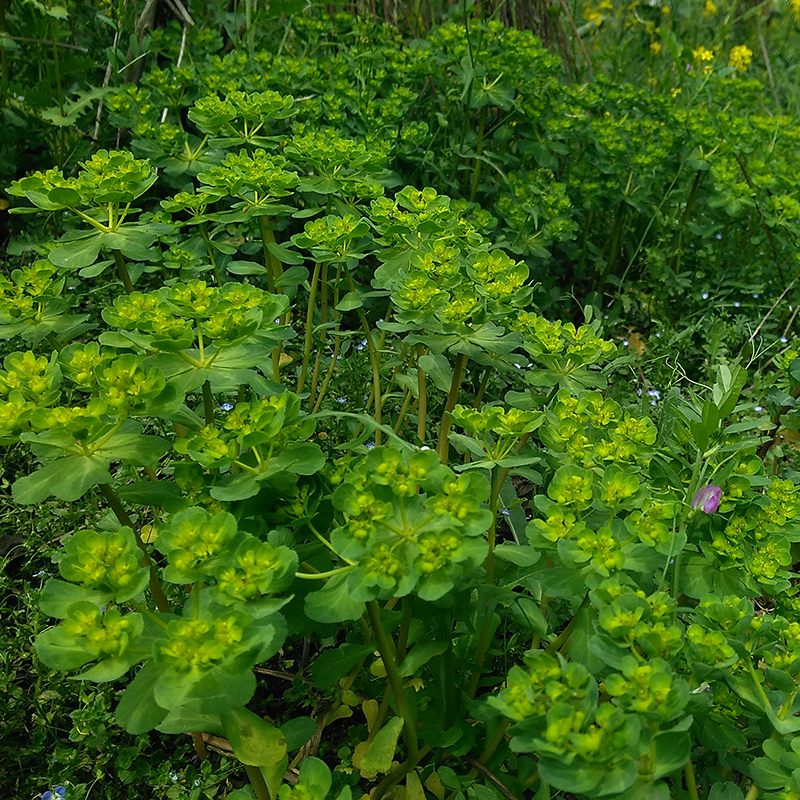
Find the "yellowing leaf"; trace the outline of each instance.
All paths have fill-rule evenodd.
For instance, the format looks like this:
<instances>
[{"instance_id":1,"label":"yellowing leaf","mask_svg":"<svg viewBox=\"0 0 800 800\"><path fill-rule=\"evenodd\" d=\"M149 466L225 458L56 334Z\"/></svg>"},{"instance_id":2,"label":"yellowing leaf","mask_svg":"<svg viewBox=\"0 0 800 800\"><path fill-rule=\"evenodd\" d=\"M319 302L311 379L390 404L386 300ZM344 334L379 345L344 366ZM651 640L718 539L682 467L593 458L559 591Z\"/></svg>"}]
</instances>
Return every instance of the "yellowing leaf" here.
<instances>
[{"instance_id":1,"label":"yellowing leaf","mask_svg":"<svg viewBox=\"0 0 800 800\"><path fill-rule=\"evenodd\" d=\"M378 702L374 699L370 699L362 702L362 710L367 720L368 728L370 734L372 733L378 716L379 706Z\"/></svg>"},{"instance_id":2,"label":"yellowing leaf","mask_svg":"<svg viewBox=\"0 0 800 800\"><path fill-rule=\"evenodd\" d=\"M445 796L445 788L437 772L433 772L426 780L424 786L439 800L443 800Z\"/></svg>"},{"instance_id":3,"label":"yellowing leaf","mask_svg":"<svg viewBox=\"0 0 800 800\"><path fill-rule=\"evenodd\" d=\"M361 759L361 768L362 776L366 777L380 773L386 773L390 771L397 747L398 739L403 726L403 720L399 717L393 717L383 727L374 738Z\"/></svg>"},{"instance_id":4,"label":"yellowing leaf","mask_svg":"<svg viewBox=\"0 0 800 800\"><path fill-rule=\"evenodd\" d=\"M158 530L156 526L148 524L143 526L140 531L140 539L146 544L150 544L158 538Z\"/></svg>"},{"instance_id":5,"label":"yellowing leaf","mask_svg":"<svg viewBox=\"0 0 800 800\"><path fill-rule=\"evenodd\" d=\"M406 785L405 800L425 800L425 794L418 776L415 770L409 773L406 780Z\"/></svg>"}]
</instances>

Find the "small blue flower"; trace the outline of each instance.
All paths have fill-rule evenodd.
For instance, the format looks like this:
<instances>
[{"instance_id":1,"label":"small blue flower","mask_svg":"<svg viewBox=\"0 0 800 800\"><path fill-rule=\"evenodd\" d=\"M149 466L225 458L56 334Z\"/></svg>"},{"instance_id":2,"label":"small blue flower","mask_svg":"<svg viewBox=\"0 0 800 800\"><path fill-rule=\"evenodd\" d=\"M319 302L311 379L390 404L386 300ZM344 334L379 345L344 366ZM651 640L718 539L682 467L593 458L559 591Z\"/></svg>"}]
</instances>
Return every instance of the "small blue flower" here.
<instances>
[{"instance_id":1,"label":"small blue flower","mask_svg":"<svg viewBox=\"0 0 800 800\"><path fill-rule=\"evenodd\" d=\"M622 341L622 345L626 347L630 346L629 345L629 342L626 338Z\"/></svg>"},{"instance_id":2,"label":"small blue flower","mask_svg":"<svg viewBox=\"0 0 800 800\"><path fill-rule=\"evenodd\" d=\"M336 402L340 404L341 405L346 405L348 401L346 397L341 396L336 398Z\"/></svg>"},{"instance_id":3,"label":"small blue flower","mask_svg":"<svg viewBox=\"0 0 800 800\"><path fill-rule=\"evenodd\" d=\"M710 299L709 298L709 292L706 291L701 294L701 298L704 300Z\"/></svg>"},{"instance_id":4,"label":"small blue flower","mask_svg":"<svg viewBox=\"0 0 800 800\"><path fill-rule=\"evenodd\" d=\"M783 336L781 337L780 338L780 342L786 344L788 341L787 337Z\"/></svg>"},{"instance_id":5,"label":"small blue flower","mask_svg":"<svg viewBox=\"0 0 800 800\"><path fill-rule=\"evenodd\" d=\"M43 570L39 571L32 576L35 577L40 577L47 576L51 573L49 573Z\"/></svg>"},{"instance_id":6,"label":"small blue flower","mask_svg":"<svg viewBox=\"0 0 800 800\"><path fill-rule=\"evenodd\" d=\"M41 796L41 800L65 800L67 793L66 786L60 785L51 790L44 791Z\"/></svg>"},{"instance_id":7,"label":"small blue flower","mask_svg":"<svg viewBox=\"0 0 800 800\"><path fill-rule=\"evenodd\" d=\"M356 349L359 351L363 350L367 345L367 341L366 339L362 339L360 343L356 345Z\"/></svg>"},{"instance_id":8,"label":"small blue flower","mask_svg":"<svg viewBox=\"0 0 800 800\"><path fill-rule=\"evenodd\" d=\"M735 308L739 308L741 306L741 302L739 301L735 301L734 300L733 305Z\"/></svg>"},{"instance_id":9,"label":"small blue flower","mask_svg":"<svg viewBox=\"0 0 800 800\"><path fill-rule=\"evenodd\" d=\"M721 232L719 232L715 234L715 237L719 240L720 240L724 237L723 236Z\"/></svg>"},{"instance_id":10,"label":"small blue flower","mask_svg":"<svg viewBox=\"0 0 800 800\"><path fill-rule=\"evenodd\" d=\"M220 409L223 411L227 412L231 411L235 407L230 403L226 402L221 404Z\"/></svg>"},{"instance_id":11,"label":"small blue flower","mask_svg":"<svg viewBox=\"0 0 800 800\"><path fill-rule=\"evenodd\" d=\"M759 299L760 295L757 293L755 293L751 296L755 299Z\"/></svg>"},{"instance_id":12,"label":"small blue flower","mask_svg":"<svg viewBox=\"0 0 800 800\"><path fill-rule=\"evenodd\" d=\"M500 510L500 514L507 517L510 516L510 510L507 508L503 508L501 509Z\"/></svg>"},{"instance_id":13,"label":"small blue flower","mask_svg":"<svg viewBox=\"0 0 800 800\"><path fill-rule=\"evenodd\" d=\"M368 450L370 450L374 448L375 447L375 443L373 442L369 442L365 444L365 448Z\"/></svg>"},{"instance_id":14,"label":"small blue flower","mask_svg":"<svg viewBox=\"0 0 800 800\"><path fill-rule=\"evenodd\" d=\"M757 412L760 413L764 411L764 407L760 405L756 405L752 408Z\"/></svg>"},{"instance_id":15,"label":"small blue flower","mask_svg":"<svg viewBox=\"0 0 800 800\"><path fill-rule=\"evenodd\" d=\"M171 772L169 776L170 778L173 782L177 782L179 778L177 772Z\"/></svg>"}]
</instances>

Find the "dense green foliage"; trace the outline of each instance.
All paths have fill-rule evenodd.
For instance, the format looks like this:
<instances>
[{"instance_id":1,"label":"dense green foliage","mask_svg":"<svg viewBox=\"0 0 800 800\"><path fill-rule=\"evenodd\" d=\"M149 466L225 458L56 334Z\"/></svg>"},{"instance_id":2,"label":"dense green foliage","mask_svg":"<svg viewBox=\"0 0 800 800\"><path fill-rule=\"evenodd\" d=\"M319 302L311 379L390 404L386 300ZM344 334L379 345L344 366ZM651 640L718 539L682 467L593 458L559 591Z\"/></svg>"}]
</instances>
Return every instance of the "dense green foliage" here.
<instances>
[{"instance_id":1,"label":"dense green foliage","mask_svg":"<svg viewBox=\"0 0 800 800\"><path fill-rule=\"evenodd\" d=\"M207 25L159 28L130 48L150 49L143 72L89 93L51 117L18 98L3 107L55 125L48 162L31 167L26 139L6 141L13 236L0 277L0 440L6 447L5 505L4 574L3 633L3 762L15 765L3 779L18 794L131 797L498 800L502 797L795 800L800 796L800 639L794 565L800 553L800 509L791 443L797 439L800 362L793 348L800 212L795 183L800 133L787 48L799 38L790 4L770 31L771 63L758 12L706 9L619 7L605 0L574 34L590 80L578 83L534 36L462 7L421 35L348 13L206 9ZM105 109L95 142L81 134L81 113L102 97ZM14 14L43 14L54 43L61 6L19 3ZM645 72L632 72L615 54L623 45ZM119 76L140 59L110 53ZM110 13L119 41L126 19L112 2ZM743 41L763 43L761 67Z\"/></svg>"}]
</instances>

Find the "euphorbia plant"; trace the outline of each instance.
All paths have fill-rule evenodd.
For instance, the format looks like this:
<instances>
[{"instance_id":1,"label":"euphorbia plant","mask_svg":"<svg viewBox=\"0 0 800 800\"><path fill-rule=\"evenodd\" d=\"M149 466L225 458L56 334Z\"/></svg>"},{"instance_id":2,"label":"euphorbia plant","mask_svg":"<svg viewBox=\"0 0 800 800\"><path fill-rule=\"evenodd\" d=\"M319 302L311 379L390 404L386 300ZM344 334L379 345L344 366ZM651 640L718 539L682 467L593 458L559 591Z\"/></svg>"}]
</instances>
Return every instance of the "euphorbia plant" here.
<instances>
[{"instance_id":1,"label":"euphorbia plant","mask_svg":"<svg viewBox=\"0 0 800 800\"><path fill-rule=\"evenodd\" d=\"M6 358L0 382L3 435L28 444L43 465L13 485L19 503L38 503L51 496L72 502L98 490L117 518L74 534L42 596L43 610L63 621L38 637L37 652L45 664L98 682L136 673L121 697L116 718L130 732L192 733L202 755L204 733L226 736L259 798L368 793L376 800L399 791L494 798L498 783L516 797L532 786L586 797L665 798L685 785L690 794L773 790L792 764L797 698L790 563L800 515L791 481L765 475L750 420L736 418L745 371L722 366L709 397L668 397L662 431L614 381L630 357L618 354L589 307L582 324L546 320L531 305L530 269L487 241L456 205L433 189L405 189L355 205L346 184L304 187L283 162L259 149L237 154L199 176L207 193L177 194L163 205L193 217L226 220L243 225L243 261L226 261L217 287L195 278L118 296L99 316L106 329L51 353L20 351ZM296 676L324 697L312 720L297 704L264 700L253 669L305 642ZM361 407L346 412L332 406L341 349L360 328L370 380ZM263 236L262 216L289 214L296 192L323 195L333 198L301 224L283 218L295 251ZM329 744L337 721L355 715L367 726L333 756ZM308 261L284 282L271 258ZM533 494L526 519L514 490L525 482ZM752 751L739 758L712 745L720 740ZM332 420L352 425L347 442L333 435ZM256 166L282 178L272 195ZM290 788L283 777L302 762L299 784ZM334 771L306 756L315 745ZM35 269L58 288L58 279L41 264ZM768 736L763 758L753 751Z\"/></svg>"}]
</instances>

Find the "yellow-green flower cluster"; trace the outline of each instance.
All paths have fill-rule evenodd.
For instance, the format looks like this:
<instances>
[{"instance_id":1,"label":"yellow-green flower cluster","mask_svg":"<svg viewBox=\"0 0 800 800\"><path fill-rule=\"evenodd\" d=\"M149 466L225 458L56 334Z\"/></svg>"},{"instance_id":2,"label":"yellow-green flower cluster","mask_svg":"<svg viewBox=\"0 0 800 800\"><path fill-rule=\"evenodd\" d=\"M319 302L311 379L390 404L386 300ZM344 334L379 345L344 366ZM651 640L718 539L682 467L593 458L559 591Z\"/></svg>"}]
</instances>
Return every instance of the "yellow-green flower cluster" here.
<instances>
[{"instance_id":1,"label":"yellow-green flower cluster","mask_svg":"<svg viewBox=\"0 0 800 800\"><path fill-rule=\"evenodd\" d=\"M80 602L71 605L67 617L61 625L61 630L93 658L116 657L122 655L129 645L134 643L142 629L141 620L138 614L122 615L115 609L109 609L103 612L89 603Z\"/></svg>"},{"instance_id":2,"label":"yellow-green flower cluster","mask_svg":"<svg viewBox=\"0 0 800 800\"><path fill-rule=\"evenodd\" d=\"M174 620L168 623L168 640L159 647L160 660L167 662L177 671L182 672L208 669L224 660L237 650L244 636L249 619L246 615L234 613L213 619Z\"/></svg>"}]
</instances>

